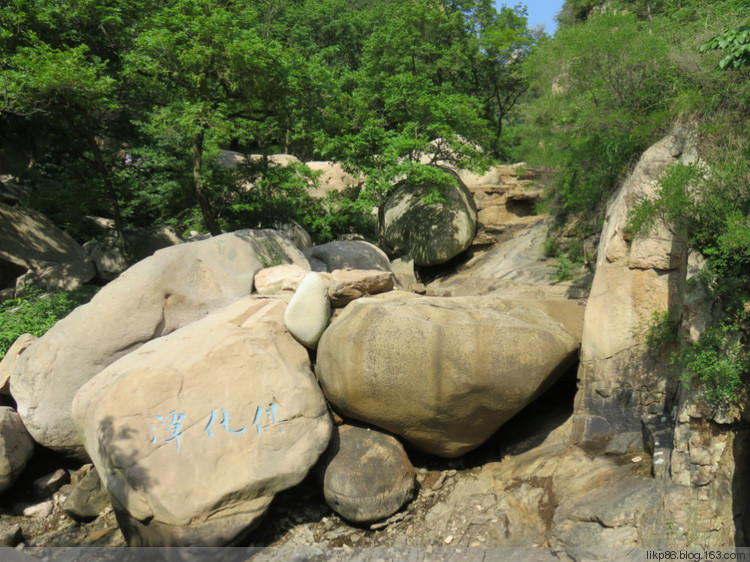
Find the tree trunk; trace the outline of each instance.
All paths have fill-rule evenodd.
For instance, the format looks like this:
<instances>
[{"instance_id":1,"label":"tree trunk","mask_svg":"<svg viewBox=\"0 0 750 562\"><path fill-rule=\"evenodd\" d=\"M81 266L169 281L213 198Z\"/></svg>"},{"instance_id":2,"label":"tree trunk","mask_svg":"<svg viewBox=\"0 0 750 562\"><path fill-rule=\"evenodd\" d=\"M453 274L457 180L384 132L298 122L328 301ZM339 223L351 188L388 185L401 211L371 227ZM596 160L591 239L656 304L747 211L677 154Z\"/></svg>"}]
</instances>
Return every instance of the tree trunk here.
<instances>
[{"instance_id":1,"label":"tree trunk","mask_svg":"<svg viewBox=\"0 0 750 562\"><path fill-rule=\"evenodd\" d=\"M98 143L94 134L90 116L87 116L88 136L88 141L93 152L99 174L105 187L106 198L108 196L111 206L119 248L128 256L128 250L125 237L124 228L124 222L119 204L117 191L112 184L110 174Z\"/></svg>"},{"instance_id":2,"label":"tree trunk","mask_svg":"<svg viewBox=\"0 0 750 562\"><path fill-rule=\"evenodd\" d=\"M201 212L204 223L212 235L218 235L222 233L220 228L214 217L210 202L206 196L204 186L202 175L202 155L204 135L204 131L202 129L194 139L192 150L193 160L193 176L195 193Z\"/></svg>"}]
</instances>

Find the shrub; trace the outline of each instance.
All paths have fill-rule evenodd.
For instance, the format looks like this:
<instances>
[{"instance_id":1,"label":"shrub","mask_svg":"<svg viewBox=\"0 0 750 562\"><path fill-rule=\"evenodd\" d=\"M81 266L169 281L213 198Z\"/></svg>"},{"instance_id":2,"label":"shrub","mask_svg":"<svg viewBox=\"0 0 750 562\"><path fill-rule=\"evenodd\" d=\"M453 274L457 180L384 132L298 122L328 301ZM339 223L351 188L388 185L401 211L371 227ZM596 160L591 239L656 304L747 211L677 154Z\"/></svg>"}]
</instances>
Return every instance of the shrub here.
<instances>
[{"instance_id":1,"label":"shrub","mask_svg":"<svg viewBox=\"0 0 750 562\"><path fill-rule=\"evenodd\" d=\"M707 165L676 165L667 170L660 179L660 191L657 198L636 205L630 217L630 229L635 236L646 234L654 220L663 219L675 229L686 234L691 247L700 251L706 260L701 279L714 303L714 321L705 331L699 341L682 347L672 354L671 363L677 369L684 384L695 389L712 406L739 404L745 399L750 360L745 344L750 330L747 320L746 304L750 293L750 223L747 218L750 211L750 165L731 151L726 151ZM647 336L655 347L665 344L672 329L663 322L655 322Z\"/></svg>"},{"instance_id":2,"label":"shrub","mask_svg":"<svg viewBox=\"0 0 750 562\"><path fill-rule=\"evenodd\" d=\"M750 364L747 351L742 341L739 326L725 320L707 329L698 342L682 347L672 355L671 364L679 369L681 382L691 388L697 388L704 399L714 407L743 401L746 393L747 374Z\"/></svg>"},{"instance_id":3,"label":"shrub","mask_svg":"<svg viewBox=\"0 0 750 562\"><path fill-rule=\"evenodd\" d=\"M58 321L63 318L76 307L89 301L99 288L86 286L72 291L57 291L46 293L34 289L21 297L4 301L0 305L0 360L4 357L8 349L19 336L25 333L30 333L38 337L42 336L47 331Z\"/></svg>"}]
</instances>

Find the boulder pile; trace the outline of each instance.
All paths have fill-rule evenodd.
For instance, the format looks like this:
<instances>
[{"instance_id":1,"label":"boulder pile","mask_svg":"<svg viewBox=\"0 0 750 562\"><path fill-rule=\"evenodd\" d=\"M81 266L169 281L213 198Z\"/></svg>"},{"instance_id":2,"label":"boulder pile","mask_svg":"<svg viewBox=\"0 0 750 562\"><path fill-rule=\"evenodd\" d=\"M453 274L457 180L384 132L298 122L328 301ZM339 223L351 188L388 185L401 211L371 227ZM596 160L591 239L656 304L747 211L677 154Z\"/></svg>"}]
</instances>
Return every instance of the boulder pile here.
<instances>
[{"instance_id":1,"label":"boulder pile","mask_svg":"<svg viewBox=\"0 0 750 562\"><path fill-rule=\"evenodd\" d=\"M414 497L416 477L407 452L410 446L446 458L455 458L479 446L518 411L537 397L574 361L580 338L540 300L517 303L500 298L420 296L404 288L383 251L363 241L338 241L300 251L285 234L276 230L247 230L165 248L133 265L39 339L24 338L0 365L18 408L3 412L0 486L11 487L37 444L93 466L74 489L105 490L127 543L132 546L231 545L242 541L258 525L276 495L315 473L329 507L345 519L358 524L387 520ZM65 504L60 510L82 521L101 508ZM43 508L57 514L54 502Z\"/></svg>"}]
</instances>

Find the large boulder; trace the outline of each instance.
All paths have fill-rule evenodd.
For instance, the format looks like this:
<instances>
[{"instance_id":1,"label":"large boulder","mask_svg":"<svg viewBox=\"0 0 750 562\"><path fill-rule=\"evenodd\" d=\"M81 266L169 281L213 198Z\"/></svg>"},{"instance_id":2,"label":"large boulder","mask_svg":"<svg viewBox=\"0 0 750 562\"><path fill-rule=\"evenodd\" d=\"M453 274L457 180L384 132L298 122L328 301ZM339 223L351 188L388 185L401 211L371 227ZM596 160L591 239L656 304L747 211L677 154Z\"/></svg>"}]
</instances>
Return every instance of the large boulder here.
<instances>
[{"instance_id":1,"label":"large boulder","mask_svg":"<svg viewBox=\"0 0 750 562\"><path fill-rule=\"evenodd\" d=\"M485 298L445 298L423 297L405 293L387 293L353 301L324 333L318 345L316 372L328 399L341 414L378 426L403 437L424 451L447 457L457 457L480 445L504 423L546 389L576 358L578 340L550 316L538 310L504 301Z\"/></svg>"},{"instance_id":2,"label":"large boulder","mask_svg":"<svg viewBox=\"0 0 750 562\"><path fill-rule=\"evenodd\" d=\"M455 173L451 172L454 182L450 187L442 188L443 201L425 201L435 186L405 183L396 188L386 201L382 212L384 241L395 251L410 255L417 266L432 266L444 263L465 250L470 246L476 232L477 220L477 210L472 195Z\"/></svg>"},{"instance_id":3,"label":"large boulder","mask_svg":"<svg viewBox=\"0 0 750 562\"><path fill-rule=\"evenodd\" d=\"M283 301L247 296L195 323L149 343L111 365L81 388L73 402L73 414L87 449L111 497L124 535L131 546L231 545L243 538L256 524L278 492L300 483L325 449L332 429L326 403L312 372L307 351L292 338L283 325Z\"/></svg>"},{"instance_id":4,"label":"large boulder","mask_svg":"<svg viewBox=\"0 0 750 562\"><path fill-rule=\"evenodd\" d=\"M20 475L33 454L34 448L34 443L17 413L11 407L3 406L0 409L0 492L7 490Z\"/></svg>"},{"instance_id":5,"label":"large boulder","mask_svg":"<svg viewBox=\"0 0 750 562\"><path fill-rule=\"evenodd\" d=\"M386 254L377 247L366 241L354 240L350 241L335 241L305 249L304 254L308 260L313 271L320 272L331 272L337 269L353 269L391 271L390 262Z\"/></svg>"},{"instance_id":6,"label":"large boulder","mask_svg":"<svg viewBox=\"0 0 750 562\"><path fill-rule=\"evenodd\" d=\"M364 182L364 178L360 176L356 177L345 171L339 163L327 161L311 161L305 163L309 169L320 174L317 179L317 186L308 190L311 196L317 198L324 198L328 192L334 191L339 192L354 188L358 188Z\"/></svg>"},{"instance_id":7,"label":"large boulder","mask_svg":"<svg viewBox=\"0 0 750 562\"><path fill-rule=\"evenodd\" d=\"M91 280L95 274L94 266L81 246L69 236L55 226L47 217L33 210L0 203L0 290L9 287L20 289L27 285L35 285L44 288L57 288L71 290Z\"/></svg>"},{"instance_id":8,"label":"large boulder","mask_svg":"<svg viewBox=\"0 0 750 562\"><path fill-rule=\"evenodd\" d=\"M327 504L338 514L354 523L366 523L387 518L403 506L412 496L415 486L415 471L399 441L386 433L373 429L348 425L343 425L335 428L328 448L318 464L317 470Z\"/></svg>"},{"instance_id":9,"label":"large boulder","mask_svg":"<svg viewBox=\"0 0 750 562\"><path fill-rule=\"evenodd\" d=\"M87 457L70 415L70 405L73 397L82 385L113 362L151 340L170 333L251 292L254 274L263 267L261 262L270 260L306 264L303 256L287 239L274 230L232 232L199 242L166 248L133 266L104 288L87 304L75 310L51 329L20 357L11 374L11 392L18 404L18 411L35 440L44 446L83 458Z\"/></svg>"}]
</instances>

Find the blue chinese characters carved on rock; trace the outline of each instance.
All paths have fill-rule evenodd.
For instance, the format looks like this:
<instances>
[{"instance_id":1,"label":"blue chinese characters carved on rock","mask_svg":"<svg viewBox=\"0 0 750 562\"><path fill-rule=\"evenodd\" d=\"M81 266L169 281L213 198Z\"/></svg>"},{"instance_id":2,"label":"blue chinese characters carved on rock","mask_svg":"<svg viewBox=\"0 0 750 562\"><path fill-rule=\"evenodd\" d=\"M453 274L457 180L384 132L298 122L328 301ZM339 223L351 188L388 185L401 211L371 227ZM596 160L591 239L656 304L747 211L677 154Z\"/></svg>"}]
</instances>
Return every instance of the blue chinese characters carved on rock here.
<instances>
[{"instance_id":1,"label":"blue chinese characters carved on rock","mask_svg":"<svg viewBox=\"0 0 750 562\"><path fill-rule=\"evenodd\" d=\"M184 432L184 422L187 418L186 414L174 409L166 415L156 415L157 424L150 426L153 433L151 444L161 444L174 442L178 453L181 449L181 438ZM268 430L274 427L278 427L279 432L284 433L281 424L290 422L287 420L279 420L277 414L278 405L272 402L265 409L258 404L252 423L258 435L262 435L264 431ZM239 435L246 433L247 427L236 429L230 429L230 416L225 408L220 408L221 421L217 424L230 434ZM202 433L212 439L215 433L214 428L219 416L214 408L210 413L210 417ZM160 433L166 438L159 440Z\"/></svg>"}]
</instances>

